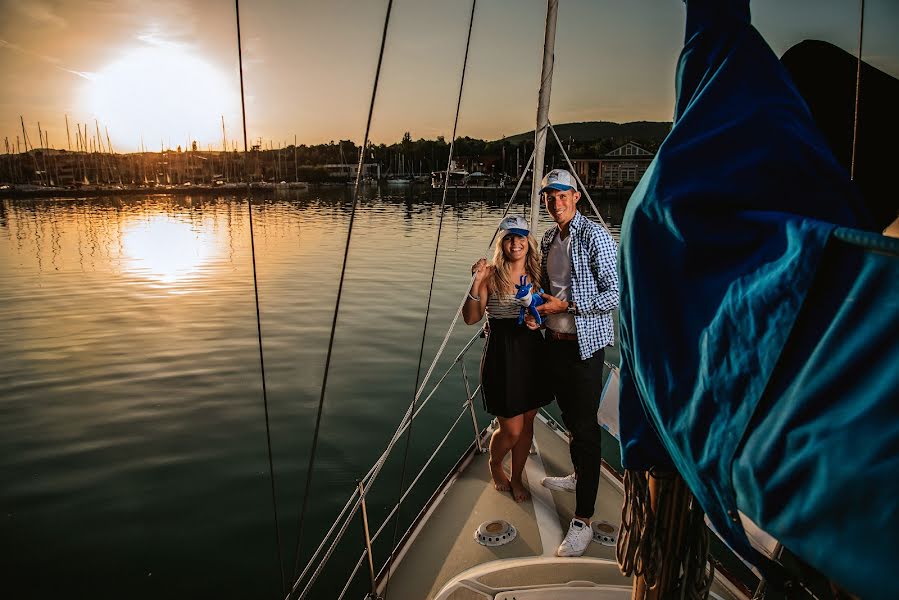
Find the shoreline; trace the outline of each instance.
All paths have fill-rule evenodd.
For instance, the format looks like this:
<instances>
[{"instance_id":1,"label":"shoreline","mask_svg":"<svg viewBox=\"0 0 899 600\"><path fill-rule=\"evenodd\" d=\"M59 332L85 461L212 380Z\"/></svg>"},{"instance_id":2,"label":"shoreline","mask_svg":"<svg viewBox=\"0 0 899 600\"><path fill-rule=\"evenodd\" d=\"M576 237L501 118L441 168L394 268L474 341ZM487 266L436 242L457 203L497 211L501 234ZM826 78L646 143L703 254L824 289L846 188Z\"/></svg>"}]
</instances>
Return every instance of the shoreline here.
<instances>
[{"instance_id":1,"label":"shoreline","mask_svg":"<svg viewBox=\"0 0 899 600\"><path fill-rule=\"evenodd\" d=\"M19 187L0 188L0 198L24 199L29 198L75 198L140 195L210 195L247 193L247 184L227 184L216 186L209 185L134 187L95 187L69 188L48 188L36 186L23 189ZM354 187L352 183L342 184L308 184L301 182L284 185L255 183L250 186L250 191L279 192L291 192ZM454 195L461 193L482 195L509 194L513 188L485 187L450 187L447 192ZM442 188L433 188L429 185L406 185L404 186L378 186L385 191L413 190L433 193L442 193ZM634 188L587 188L592 193L630 193ZM518 196L530 194L530 189L519 189ZM371 188L370 184L362 188Z\"/></svg>"}]
</instances>

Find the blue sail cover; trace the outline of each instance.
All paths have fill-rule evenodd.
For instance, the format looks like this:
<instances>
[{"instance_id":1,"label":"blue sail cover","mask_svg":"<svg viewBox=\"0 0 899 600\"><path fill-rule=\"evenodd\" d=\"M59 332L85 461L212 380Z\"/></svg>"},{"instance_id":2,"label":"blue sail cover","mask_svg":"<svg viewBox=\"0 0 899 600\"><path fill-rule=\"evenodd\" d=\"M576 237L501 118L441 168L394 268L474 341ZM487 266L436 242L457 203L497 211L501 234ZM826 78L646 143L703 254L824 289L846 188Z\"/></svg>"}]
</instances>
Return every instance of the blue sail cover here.
<instances>
[{"instance_id":1,"label":"blue sail cover","mask_svg":"<svg viewBox=\"0 0 899 600\"><path fill-rule=\"evenodd\" d=\"M846 172L835 160L789 76L751 23L748 0L688 0L685 43L677 69L677 95L673 128L631 198L624 217L619 256L621 365L619 421L624 468L677 467L719 532L735 551L770 575L770 563L752 549L737 516L740 511L808 563L863 597L899 597L899 581L891 571L899 564L899 366L899 242L860 230L870 224Z\"/></svg>"}]
</instances>

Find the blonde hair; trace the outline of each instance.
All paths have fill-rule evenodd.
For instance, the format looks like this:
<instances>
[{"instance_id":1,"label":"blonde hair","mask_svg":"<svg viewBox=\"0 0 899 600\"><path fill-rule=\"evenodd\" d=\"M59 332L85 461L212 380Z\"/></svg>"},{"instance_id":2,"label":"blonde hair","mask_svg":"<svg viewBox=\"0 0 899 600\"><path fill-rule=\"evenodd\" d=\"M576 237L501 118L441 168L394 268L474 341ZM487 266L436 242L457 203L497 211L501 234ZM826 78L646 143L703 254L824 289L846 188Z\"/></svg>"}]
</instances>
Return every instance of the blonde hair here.
<instances>
[{"instance_id":1,"label":"blonde hair","mask_svg":"<svg viewBox=\"0 0 899 600\"><path fill-rule=\"evenodd\" d=\"M502 292L509 293L515 293L515 287L520 281L513 281L510 272L511 267L505 256L502 245L506 235L496 239L492 272L488 281L492 292L498 294ZM527 235L528 249L525 261L525 272L530 283L535 285L534 291L540 287L541 273L541 259L539 247L533 235Z\"/></svg>"}]
</instances>

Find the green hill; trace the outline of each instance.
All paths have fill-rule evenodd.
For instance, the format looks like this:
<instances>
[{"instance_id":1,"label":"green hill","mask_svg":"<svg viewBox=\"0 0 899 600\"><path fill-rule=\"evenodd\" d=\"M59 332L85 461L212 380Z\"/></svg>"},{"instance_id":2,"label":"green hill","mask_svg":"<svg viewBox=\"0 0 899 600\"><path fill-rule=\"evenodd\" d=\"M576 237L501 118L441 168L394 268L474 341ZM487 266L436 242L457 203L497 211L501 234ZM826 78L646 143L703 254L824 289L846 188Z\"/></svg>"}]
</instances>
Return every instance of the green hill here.
<instances>
[{"instance_id":1,"label":"green hill","mask_svg":"<svg viewBox=\"0 0 899 600\"><path fill-rule=\"evenodd\" d=\"M660 144L667 135L672 126L672 122L658 122L638 121L619 124L611 122L598 121L596 122L586 122L559 124L553 126L558 136L563 140L572 139L578 142L592 142L604 139L613 138L623 140L649 140ZM531 131L507 137L506 141L514 144L524 141L533 141L535 131Z\"/></svg>"}]
</instances>

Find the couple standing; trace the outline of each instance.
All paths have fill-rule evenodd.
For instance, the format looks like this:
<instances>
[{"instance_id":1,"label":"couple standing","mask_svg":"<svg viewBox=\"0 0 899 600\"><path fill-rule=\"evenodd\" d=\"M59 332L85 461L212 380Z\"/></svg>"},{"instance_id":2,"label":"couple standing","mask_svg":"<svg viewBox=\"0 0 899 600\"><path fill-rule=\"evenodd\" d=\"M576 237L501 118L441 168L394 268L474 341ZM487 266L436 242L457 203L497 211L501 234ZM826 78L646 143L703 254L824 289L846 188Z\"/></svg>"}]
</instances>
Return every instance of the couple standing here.
<instances>
[{"instance_id":1,"label":"couple standing","mask_svg":"<svg viewBox=\"0 0 899 600\"><path fill-rule=\"evenodd\" d=\"M467 324L475 324L487 313L489 330L482 366L482 391L488 412L496 416L499 424L490 441L490 471L496 490L510 491L518 503L530 497L521 477L530 450L536 411L555 397L562 412L562 419L571 436L570 453L575 472L565 477L545 477L542 483L548 488L576 493L576 509L567 534L557 551L558 556L582 556L592 538L591 524L601 469L601 434L596 415L601 392L605 347L614 343L612 312L618 305L618 284L615 243L608 232L579 213L576 206L581 196L567 171L556 168L542 179L541 197L555 225L545 232L539 248L524 219L513 215L502 220L492 264L481 258L472 268L475 277L462 313ZM544 288L543 304L537 308L543 319L542 327L529 315L524 325L518 325L519 305L515 298L515 286L523 275L536 288ZM503 469L503 459L511 452L511 477Z\"/></svg>"}]
</instances>

